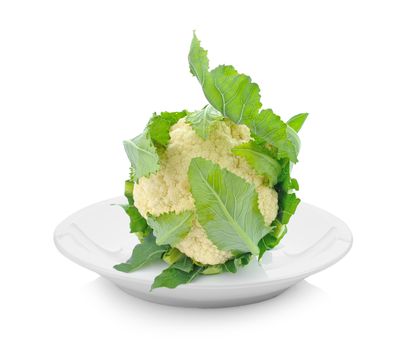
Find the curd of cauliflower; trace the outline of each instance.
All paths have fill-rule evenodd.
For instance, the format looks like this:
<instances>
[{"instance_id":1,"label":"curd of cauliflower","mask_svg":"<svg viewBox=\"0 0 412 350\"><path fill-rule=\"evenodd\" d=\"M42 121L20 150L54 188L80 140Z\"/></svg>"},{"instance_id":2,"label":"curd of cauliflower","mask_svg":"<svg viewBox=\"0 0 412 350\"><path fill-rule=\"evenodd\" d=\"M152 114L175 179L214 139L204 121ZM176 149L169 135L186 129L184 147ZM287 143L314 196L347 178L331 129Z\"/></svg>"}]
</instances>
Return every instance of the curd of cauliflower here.
<instances>
[{"instance_id":1,"label":"curd of cauliflower","mask_svg":"<svg viewBox=\"0 0 412 350\"><path fill-rule=\"evenodd\" d=\"M188 178L188 170L191 160L196 157L202 157L211 161L226 169L255 186L258 197L258 205L266 224L270 225L277 215L278 207L276 191L265 183L263 177L257 174L242 157L237 156L232 153L232 148L250 140L250 133L248 127L244 125L238 125L228 120L216 122L213 126L207 139L201 139L183 117L170 129L170 141L164 153L160 155L160 170L156 173L149 176L140 178L138 183L134 187L134 197L135 205L143 217L147 218L149 213L155 216L168 212L179 213L186 210L195 210L194 200L191 193ZM186 237L177 244L176 248L194 260L202 264L213 265L223 263L232 257L231 252L219 250L208 238L206 233L197 220L195 220L192 228Z\"/></svg>"}]
</instances>

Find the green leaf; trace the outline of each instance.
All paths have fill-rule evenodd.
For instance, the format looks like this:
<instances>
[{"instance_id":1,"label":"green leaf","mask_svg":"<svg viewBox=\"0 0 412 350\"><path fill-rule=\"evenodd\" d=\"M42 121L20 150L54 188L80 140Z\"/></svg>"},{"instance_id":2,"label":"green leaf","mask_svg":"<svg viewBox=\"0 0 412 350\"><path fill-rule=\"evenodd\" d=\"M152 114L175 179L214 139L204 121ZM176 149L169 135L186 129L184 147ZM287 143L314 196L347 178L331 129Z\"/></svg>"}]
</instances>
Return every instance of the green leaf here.
<instances>
[{"instance_id":1,"label":"green leaf","mask_svg":"<svg viewBox=\"0 0 412 350\"><path fill-rule=\"evenodd\" d=\"M249 264L252 258L252 254L248 253L246 253L239 256L234 259L235 260L235 264L239 267L241 267L245 266Z\"/></svg>"},{"instance_id":2,"label":"green leaf","mask_svg":"<svg viewBox=\"0 0 412 350\"><path fill-rule=\"evenodd\" d=\"M207 139L212 126L218 121L223 120L223 117L220 112L214 109L210 104L201 110L188 115L186 119L198 135L200 137L203 139Z\"/></svg>"},{"instance_id":3,"label":"green leaf","mask_svg":"<svg viewBox=\"0 0 412 350\"><path fill-rule=\"evenodd\" d=\"M138 233L136 232L144 233L149 232L147 223L145 219L141 215L136 207L127 204L125 205L119 205L124 209L125 213L129 216L129 224L130 232L133 233Z\"/></svg>"},{"instance_id":4,"label":"green leaf","mask_svg":"<svg viewBox=\"0 0 412 350\"><path fill-rule=\"evenodd\" d=\"M308 116L308 113L301 113L290 118L287 122L288 125L297 133L298 133L306 120Z\"/></svg>"},{"instance_id":5,"label":"green leaf","mask_svg":"<svg viewBox=\"0 0 412 350\"><path fill-rule=\"evenodd\" d=\"M232 173L205 159L199 157L191 160L188 173L191 189L195 202L197 217L200 223L205 230L210 240L221 250L231 251L235 253L244 252L250 252L256 255L260 252L257 245L262 237L269 232L271 228L266 226L262 215L258 207L258 198L254 186Z\"/></svg>"},{"instance_id":6,"label":"green leaf","mask_svg":"<svg viewBox=\"0 0 412 350\"><path fill-rule=\"evenodd\" d=\"M140 135L131 140L127 140L123 142L126 153L131 163L133 180L137 182L140 177L147 176L158 171L160 167L159 158L155 145L162 147L166 147L170 139L170 129L179 119L184 117L187 115L187 111L183 111L179 112L161 112L160 115L154 114L150 120L144 132Z\"/></svg>"},{"instance_id":7,"label":"green leaf","mask_svg":"<svg viewBox=\"0 0 412 350\"><path fill-rule=\"evenodd\" d=\"M279 198L279 210L277 218L283 224L287 224L289 221L291 217L295 212L299 203L300 203L300 199L298 198L297 197L295 193L283 193Z\"/></svg>"},{"instance_id":8,"label":"green leaf","mask_svg":"<svg viewBox=\"0 0 412 350\"><path fill-rule=\"evenodd\" d=\"M180 252L177 248L172 247L171 246L167 252L166 251L162 258L168 265L173 265L173 264L184 256L184 254Z\"/></svg>"},{"instance_id":9,"label":"green leaf","mask_svg":"<svg viewBox=\"0 0 412 350\"><path fill-rule=\"evenodd\" d=\"M281 182L276 185L275 188L278 194L278 202L279 210L278 208L277 220L282 224L286 224L289 222L290 218L295 212L300 200L293 191L299 189L299 185L296 179L292 179L290 175L290 170L291 170L289 162L285 162L280 176Z\"/></svg>"},{"instance_id":10,"label":"green leaf","mask_svg":"<svg viewBox=\"0 0 412 350\"><path fill-rule=\"evenodd\" d=\"M176 268L172 265L167 268L160 273L155 279L151 287L151 290L162 287L171 288L175 288L179 285L188 283L192 281L196 277L197 277L203 268L199 266L194 266L193 270L189 272L186 272Z\"/></svg>"},{"instance_id":11,"label":"green leaf","mask_svg":"<svg viewBox=\"0 0 412 350\"><path fill-rule=\"evenodd\" d=\"M300 200L293 191L299 189L298 182L290 177L290 162L284 159L281 162L282 166L282 170L280 175L278 184L276 184L275 189L278 194L278 208L279 206L277 217L274 223L273 222L274 229L259 242L259 247L260 251L259 256L259 260L263 256L264 252L273 248L277 245L287 232L287 225L291 217L295 212L300 201Z\"/></svg>"},{"instance_id":12,"label":"green leaf","mask_svg":"<svg viewBox=\"0 0 412 350\"><path fill-rule=\"evenodd\" d=\"M286 225L281 224L277 219L275 223L273 231L268 234L264 237L263 237L259 243L259 247L260 251L258 259L260 260L265 252L266 251L272 249L279 244L280 241L286 233L287 229Z\"/></svg>"},{"instance_id":13,"label":"green leaf","mask_svg":"<svg viewBox=\"0 0 412 350\"><path fill-rule=\"evenodd\" d=\"M223 272L223 265L221 264L217 264L219 265L210 265L205 268L201 273L205 275L210 275L219 274Z\"/></svg>"},{"instance_id":14,"label":"green leaf","mask_svg":"<svg viewBox=\"0 0 412 350\"><path fill-rule=\"evenodd\" d=\"M227 261L223 264L223 266L225 271L233 273L236 273L237 271L237 267L234 259L232 259Z\"/></svg>"},{"instance_id":15,"label":"green leaf","mask_svg":"<svg viewBox=\"0 0 412 350\"><path fill-rule=\"evenodd\" d=\"M155 144L160 145L166 147L170 140L170 128L180 119L186 116L188 114L186 110L179 112L162 112L158 115L155 113L149 122L147 127L150 137Z\"/></svg>"},{"instance_id":16,"label":"green leaf","mask_svg":"<svg viewBox=\"0 0 412 350\"><path fill-rule=\"evenodd\" d=\"M252 117L257 114L261 107L260 96L260 91L258 85L252 82L249 76L237 72L233 66L221 65L209 72L209 62L207 56L207 51L202 48L198 39L194 33L189 56L189 62L191 73L196 76L201 84L204 93L210 104L223 114L239 124L245 119Z\"/></svg>"},{"instance_id":17,"label":"green leaf","mask_svg":"<svg viewBox=\"0 0 412 350\"><path fill-rule=\"evenodd\" d=\"M292 143L296 152L296 155L298 155L300 150L301 144L300 139L296 131L288 125L286 131L288 140Z\"/></svg>"},{"instance_id":18,"label":"green leaf","mask_svg":"<svg viewBox=\"0 0 412 350\"><path fill-rule=\"evenodd\" d=\"M299 184L297 180L293 178L291 180L290 178L290 183L289 187L291 190L295 190L298 191L299 189Z\"/></svg>"},{"instance_id":19,"label":"green leaf","mask_svg":"<svg viewBox=\"0 0 412 350\"><path fill-rule=\"evenodd\" d=\"M259 86L251 81L250 77L246 75L238 73L233 66L221 65L212 70L205 81L203 88L204 93L209 102L213 106L223 114L238 124L243 124L246 119L254 117L258 112L261 107Z\"/></svg>"},{"instance_id":20,"label":"green leaf","mask_svg":"<svg viewBox=\"0 0 412 350\"><path fill-rule=\"evenodd\" d=\"M273 235L270 233L263 237L259 243L259 247L260 251L258 259L260 260L266 251L271 249L275 247L278 243L279 242L277 238Z\"/></svg>"},{"instance_id":21,"label":"green leaf","mask_svg":"<svg viewBox=\"0 0 412 350\"><path fill-rule=\"evenodd\" d=\"M125 189L124 194L128 201L128 204L120 205L129 217L129 225L131 233L138 233L141 240L150 233L152 232L151 228L148 226L146 221L135 206L134 203L133 192L134 182L129 180L125 181Z\"/></svg>"},{"instance_id":22,"label":"green leaf","mask_svg":"<svg viewBox=\"0 0 412 350\"><path fill-rule=\"evenodd\" d=\"M193 223L194 215L193 211L184 211L183 213L177 214L173 212L162 214L160 216L156 217L149 214L147 219L148 223L152 228L155 236L156 236L156 243L160 245L165 244L175 245L187 235L191 228Z\"/></svg>"},{"instance_id":23,"label":"green leaf","mask_svg":"<svg viewBox=\"0 0 412 350\"><path fill-rule=\"evenodd\" d=\"M161 259L163 253L168 250L168 245L159 246L156 244L155 239L153 235L148 235L143 242L144 243L139 244L133 249L132 256L128 259L126 263L122 263L114 266L116 270L124 272L131 272L136 270L150 263Z\"/></svg>"},{"instance_id":24,"label":"green leaf","mask_svg":"<svg viewBox=\"0 0 412 350\"><path fill-rule=\"evenodd\" d=\"M277 189L277 193L279 189L280 190L287 192L289 189L289 187L291 179L290 173L291 169L290 162L284 159L279 162L282 164L282 170L280 175L279 176L278 183L275 188Z\"/></svg>"},{"instance_id":25,"label":"green leaf","mask_svg":"<svg viewBox=\"0 0 412 350\"><path fill-rule=\"evenodd\" d=\"M274 158L269 150L263 146L253 141L247 143L241 144L233 148L232 151L235 155L245 158L249 165L255 170L257 174L264 176L268 181L270 187L277 183L277 178L281 172L282 168L279 162Z\"/></svg>"},{"instance_id":26,"label":"green leaf","mask_svg":"<svg viewBox=\"0 0 412 350\"><path fill-rule=\"evenodd\" d=\"M191 259L185 255L183 255L183 257L173 264L173 267L180 270L188 273L192 271L194 267L194 264L193 264Z\"/></svg>"},{"instance_id":27,"label":"green leaf","mask_svg":"<svg viewBox=\"0 0 412 350\"><path fill-rule=\"evenodd\" d=\"M252 258L252 254L250 253L246 253L238 256L227 261L223 264L224 268L227 272L236 273L239 267L243 267L249 264Z\"/></svg>"},{"instance_id":28,"label":"green leaf","mask_svg":"<svg viewBox=\"0 0 412 350\"><path fill-rule=\"evenodd\" d=\"M158 153L157 155L156 149L152 141L149 136L149 134L146 130L145 132L131 140L127 140L123 142L125 150L129 159L134 170L135 181L142 177L147 176L158 171L160 167Z\"/></svg>"},{"instance_id":29,"label":"green leaf","mask_svg":"<svg viewBox=\"0 0 412 350\"><path fill-rule=\"evenodd\" d=\"M271 109L261 110L261 112L253 118L246 119L246 124L250 129L253 136L263 140L277 149L277 159L285 158L289 159L295 163L297 162L297 151L292 141L289 140L287 132L287 125L283 122L279 116L274 113Z\"/></svg>"},{"instance_id":30,"label":"green leaf","mask_svg":"<svg viewBox=\"0 0 412 350\"><path fill-rule=\"evenodd\" d=\"M295 163L297 162L298 145L295 143L300 139L296 139L295 135L287 131L287 124L282 121L279 116L275 115L271 110L264 110L259 113L261 107L259 86L251 81L250 77L246 75L238 73L233 66L223 65L219 66L211 71L209 71L209 64L207 56L207 51L201 47L198 38L194 35L189 56L189 61L192 74L196 76L201 83L204 94L210 104L224 115L228 117L237 124L245 124L251 129L253 137L257 140L263 140L277 149L277 153L278 159L285 158L289 159ZM302 124L304 120L304 116L300 116L291 121L293 127L299 128Z\"/></svg>"},{"instance_id":31,"label":"green leaf","mask_svg":"<svg viewBox=\"0 0 412 350\"><path fill-rule=\"evenodd\" d=\"M206 77L208 74L209 65L209 61L207 55L207 51L200 46L200 42L196 35L194 31L189 54L188 59L189 61L190 71L198 80L203 87Z\"/></svg>"},{"instance_id":32,"label":"green leaf","mask_svg":"<svg viewBox=\"0 0 412 350\"><path fill-rule=\"evenodd\" d=\"M131 180L127 180L125 181L124 190L124 196L125 196L127 200L129 205L134 205L134 196L133 198L134 182Z\"/></svg>"},{"instance_id":33,"label":"green leaf","mask_svg":"<svg viewBox=\"0 0 412 350\"><path fill-rule=\"evenodd\" d=\"M245 253L229 260L222 264L214 265L208 265L201 273L207 275L218 274L223 272L227 272L236 273L239 267L243 267L249 264L252 258L252 254L250 253ZM262 238L261 242L264 239Z\"/></svg>"}]
</instances>

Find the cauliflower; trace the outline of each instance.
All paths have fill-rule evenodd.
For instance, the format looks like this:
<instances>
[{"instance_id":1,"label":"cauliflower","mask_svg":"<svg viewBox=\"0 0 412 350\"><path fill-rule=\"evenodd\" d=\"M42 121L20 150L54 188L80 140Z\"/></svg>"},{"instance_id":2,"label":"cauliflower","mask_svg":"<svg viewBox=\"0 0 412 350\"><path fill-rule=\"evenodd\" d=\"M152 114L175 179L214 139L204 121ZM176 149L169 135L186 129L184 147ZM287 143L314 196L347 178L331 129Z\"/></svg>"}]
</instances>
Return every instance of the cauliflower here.
<instances>
[{"instance_id":1,"label":"cauliflower","mask_svg":"<svg viewBox=\"0 0 412 350\"><path fill-rule=\"evenodd\" d=\"M154 113L142 133L123 142L131 167L130 177L125 184L127 203L121 205L129 217L130 232L136 233L140 241L133 250L130 258L126 262L115 265L115 269L122 272L132 272L160 259L169 265L154 280L151 288L175 288L179 285L192 282L197 276L229 272L234 273L255 258L261 259L265 252L275 247L287 232L287 224L301 201L294 192L299 189L298 182L291 177L291 166L298 161L300 142L298 133L307 117L307 113L298 114L285 122L269 108L263 109L260 99L260 88L247 75L238 73L232 65L222 65L210 70L206 49L202 48L198 39L194 33L188 57L190 70L200 84L208 103L201 110Z\"/></svg>"},{"instance_id":2,"label":"cauliflower","mask_svg":"<svg viewBox=\"0 0 412 350\"><path fill-rule=\"evenodd\" d=\"M199 137L184 117L175 124L170 128L170 141L165 151L160 156L160 170L152 175L140 178L138 183L134 187L134 201L135 205L143 217L147 218L148 214L156 216L169 212L181 213L186 210L194 210L195 206L188 180L188 170L191 160L196 157L202 157L215 163L254 185L258 196L258 206L266 224L270 225L276 217L278 209L276 191L267 185L263 177L257 174L244 158L234 155L232 151L233 147L248 142L251 138L249 128L244 125L238 125L227 119L215 122L206 141ZM223 263L232 257L231 252L219 250L208 238L206 233L196 219L187 236L176 245L179 250L194 260L203 264L213 265Z\"/></svg>"}]
</instances>

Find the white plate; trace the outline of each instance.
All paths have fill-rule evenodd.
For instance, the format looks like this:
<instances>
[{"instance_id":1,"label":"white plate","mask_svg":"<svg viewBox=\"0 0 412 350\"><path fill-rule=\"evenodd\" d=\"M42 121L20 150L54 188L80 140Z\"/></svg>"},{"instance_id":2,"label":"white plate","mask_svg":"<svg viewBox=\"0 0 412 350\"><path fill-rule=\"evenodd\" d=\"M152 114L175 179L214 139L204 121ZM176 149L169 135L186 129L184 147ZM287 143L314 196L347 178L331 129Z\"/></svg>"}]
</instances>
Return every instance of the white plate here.
<instances>
[{"instance_id":1,"label":"white plate","mask_svg":"<svg viewBox=\"0 0 412 350\"><path fill-rule=\"evenodd\" d=\"M266 253L260 263L254 261L234 274L227 273L210 276L201 276L190 284L180 286L175 289L158 288L150 292L150 287L155 276L168 265L160 263L129 274L114 270L112 266L128 259L134 246L138 243L137 238L128 232L128 218L121 207L110 205L116 203L124 203L124 199L120 197L107 200L90 206L77 212L66 219L56 228L54 236L55 243L60 252L71 260L93 271L110 280L127 293L152 302L179 306L196 307L225 307L252 303L272 298L308 276L324 269L340 260L350 250L352 243L352 235L346 224L336 217L320 209L302 202L288 226L288 232L277 248Z\"/></svg>"}]
</instances>

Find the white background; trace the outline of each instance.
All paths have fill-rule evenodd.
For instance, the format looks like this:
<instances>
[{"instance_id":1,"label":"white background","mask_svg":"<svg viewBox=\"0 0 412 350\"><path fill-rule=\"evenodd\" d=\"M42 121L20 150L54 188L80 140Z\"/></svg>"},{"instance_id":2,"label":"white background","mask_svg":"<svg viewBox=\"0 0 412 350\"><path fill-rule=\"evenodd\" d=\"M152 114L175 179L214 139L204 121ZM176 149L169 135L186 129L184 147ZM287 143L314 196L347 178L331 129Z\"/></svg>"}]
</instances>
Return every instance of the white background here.
<instances>
[{"instance_id":1,"label":"white background","mask_svg":"<svg viewBox=\"0 0 412 350\"><path fill-rule=\"evenodd\" d=\"M411 12L407 1L286 1L281 4L269 1L71 1L2 1L0 7L0 135L1 169L0 195L1 217L1 349L69 349L191 348L328 349L376 348L410 349L412 244L411 215L411 105L412 87ZM301 112L310 112L310 117L301 132L303 146L295 174L301 185L300 197L339 216L348 223L354 234L354 248L342 261L270 301L243 307L211 310L181 309L147 303L124 294L95 274L72 263L57 252L52 241L53 228L69 214L91 203L121 194L129 165L120 142L140 132L153 111L191 109L202 107L205 101L197 82L188 72L187 55L193 28L208 49L212 65L227 63L248 74L261 86L263 104L286 118Z\"/></svg>"}]
</instances>

